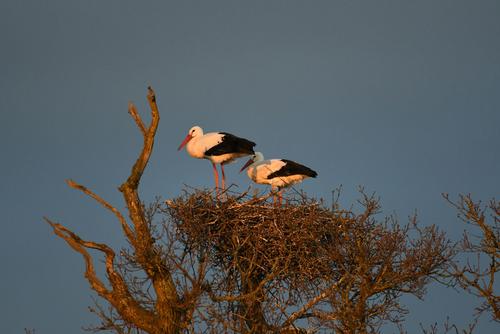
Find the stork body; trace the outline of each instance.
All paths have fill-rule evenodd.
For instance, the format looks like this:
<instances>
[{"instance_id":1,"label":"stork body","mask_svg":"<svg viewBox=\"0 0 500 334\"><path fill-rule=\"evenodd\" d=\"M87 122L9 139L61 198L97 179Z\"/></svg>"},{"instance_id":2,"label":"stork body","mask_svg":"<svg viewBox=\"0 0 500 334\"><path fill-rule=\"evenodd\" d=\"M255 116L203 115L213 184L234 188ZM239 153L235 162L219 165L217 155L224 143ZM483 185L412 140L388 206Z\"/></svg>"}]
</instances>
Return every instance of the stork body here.
<instances>
[{"instance_id":1,"label":"stork body","mask_svg":"<svg viewBox=\"0 0 500 334\"><path fill-rule=\"evenodd\" d=\"M263 184L270 184L274 192L277 188L278 192L279 201L281 204L282 189L302 181L306 178L311 177L315 178L317 174L315 171L305 166L290 160L284 159L274 159L264 160L264 155L260 152L256 152L248 162L241 168L240 172L247 168L247 176L256 183Z\"/></svg>"},{"instance_id":2,"label":"stork body","mask_svg":"<svg viewBox=\"0 0 500 334\"><path fill-rule=\"evenodd\" d=\"M204 134L202 128L198 126L195 126L190 129L188 134L177 150L181 150L185 146L189 155L195 158L202 159L207 159L211 161L213 166L216 188L217 190L219 185L218 178L219 180L216 164L221 164L222 180L222 188L225 188L225 180L224 165L232 162L236 159L245 156L251 155L255 153L253 148L256 144L249 140L224 132L215 132Z\"/></svg>"}]
</instances>

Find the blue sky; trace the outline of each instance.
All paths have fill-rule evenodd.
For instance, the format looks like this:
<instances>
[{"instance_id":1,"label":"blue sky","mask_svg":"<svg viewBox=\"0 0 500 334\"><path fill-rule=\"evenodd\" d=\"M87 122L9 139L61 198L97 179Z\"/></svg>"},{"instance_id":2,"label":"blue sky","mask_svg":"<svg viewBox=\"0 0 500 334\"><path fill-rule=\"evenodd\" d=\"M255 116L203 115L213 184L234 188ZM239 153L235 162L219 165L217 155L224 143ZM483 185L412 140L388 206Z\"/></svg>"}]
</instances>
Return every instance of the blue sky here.
<instances>
[{"instance_id":1,"label":"blue sky","mask_svg":"<svg viewBox=\"0 0 500 334\"><path fill-rule=\"evenodd\" d=\"M192 125L200 125L207 131L226 131L254 140L267 158L288 158L308 165L319 173L318 179L306 180L299 188L316 197L330 199L331 190L343 184L343 204L353 203L358 185L380 194L385 214L395 213L402 222L417 209L422 224L436 224L452 238L458 238L464 228L455 218L455 211L440 197L441 192L470 193L477 199L500 198L500 139L500 2L494 1L166 1L2 1L0 5L0 122L2 225L0 259L7 264L0 276L1 333L20 333L24 327L35 328L37 333L76 333L96 319L85 310L93 295L82 275L84 268L81 258L54 236L41 217L47 216L70 227L84 238L120 246L124 239L114 218L81 194L65 186L66 177L86 185L122 210L123 206L117 186L126 178L140 146L140 136L127 112L127 103L132 100L147 115L146 87L152 84L157 94L161 117L154 154L142 182L141 195L146 201L158 195L167 198L179 195L185 184L196 187L212 187L213 181L210 162L192 159L176 149ZM453 290L432 286L424 301L404 298L411 311L406 326L416 333L419 321L425 324L444 321L447 316L462 326L470 318L477 301ZM227 179L244 190L250 184L245 175L236 173L244 160L227 167ZM478 333L493 332L499 328L483 316Z\"/></svg>"}]
</instances>

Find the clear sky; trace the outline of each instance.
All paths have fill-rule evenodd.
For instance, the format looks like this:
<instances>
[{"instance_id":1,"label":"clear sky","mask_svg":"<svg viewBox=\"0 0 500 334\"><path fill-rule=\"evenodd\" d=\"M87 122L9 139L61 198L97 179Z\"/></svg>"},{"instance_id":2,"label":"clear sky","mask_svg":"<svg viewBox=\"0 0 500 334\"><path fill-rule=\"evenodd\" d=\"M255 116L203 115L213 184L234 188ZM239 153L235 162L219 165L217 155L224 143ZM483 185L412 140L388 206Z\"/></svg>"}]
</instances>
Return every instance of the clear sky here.
<instances>
[{"instance_id":1,"label":"clear sky","mask_svg":"<svg viewBox=\"0 0 500 334\"><path fill-rule=\"evenodd\" d=\"M313 196L329 199L331 190L343 184L345 205L354 201L359 184L380 194L385 214L395 213L403 222L417 209L422 224L436 224L456 240L464 227L456 221L453 209L440 197L440 192L471 193L476 199L500 198L500 1L450 1L148 1L33 1L1 0L0 5L0 121L2 230L0 234L0 260L4 264L0 278L0 333L21 333L24 327L36 329L36 333L79 333L96 319L86 311L92 294L83 276L83 261L41 221L45 215L74 229L81 237L118 246L124 244L118 223L98 205L65 185L64 179L71 178L88 186L120 209L124 207L117 186L125 179L137 154L142 139L127 111L127 102L133 100L142 112L147 112L146 87L151 84L156 90L161 117L154 154L142 182L142 198L148 201L158 194L166 199L180 194L185 184L196 187L212 187L213 179L209 162L191 158L175 150L192 125L200 125L207 131L226 131L254 140L267 158L287 158L305 164L320 173L317 179L307 180L298 187ZM404 298L411 311L406 325L410 332L418 332L418 323L442 322L448 317L460 325L468 323L477 299L432 285L423 303L413 298ZM227 179L245 190L250 183L246 176L236 173L244 160L227 167ZM493 333L499 328L483 316L478 333Z\"/></svg>"}]
</instances>

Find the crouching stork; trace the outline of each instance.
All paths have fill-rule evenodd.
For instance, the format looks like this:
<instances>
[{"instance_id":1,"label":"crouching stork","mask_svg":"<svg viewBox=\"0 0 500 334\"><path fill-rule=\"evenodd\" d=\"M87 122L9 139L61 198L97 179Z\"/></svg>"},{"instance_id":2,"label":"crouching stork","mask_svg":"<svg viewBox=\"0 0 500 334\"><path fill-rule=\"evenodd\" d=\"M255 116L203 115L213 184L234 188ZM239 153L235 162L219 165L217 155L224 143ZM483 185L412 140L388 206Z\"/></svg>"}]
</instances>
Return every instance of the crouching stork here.
<instances>
[{"instance_id":1,"label":"crouching stork","mask_svg":"<svg viewBox=\"0 0 500 334\"><path fill-rule=\"evenodd\" d=\"M315 171L305 166L290 160L284 159L276 159L264 160L264 155L260 152L256 152L241 169L240 173L248 167L247 176L257 184L270 184L274 193L277 188L279 201L280 205L282 201L282 189L302 181L309 176L314 178L318 175ZM273 199L275 202L275 197L273 194Z\"/></svg>"}]
</instances>

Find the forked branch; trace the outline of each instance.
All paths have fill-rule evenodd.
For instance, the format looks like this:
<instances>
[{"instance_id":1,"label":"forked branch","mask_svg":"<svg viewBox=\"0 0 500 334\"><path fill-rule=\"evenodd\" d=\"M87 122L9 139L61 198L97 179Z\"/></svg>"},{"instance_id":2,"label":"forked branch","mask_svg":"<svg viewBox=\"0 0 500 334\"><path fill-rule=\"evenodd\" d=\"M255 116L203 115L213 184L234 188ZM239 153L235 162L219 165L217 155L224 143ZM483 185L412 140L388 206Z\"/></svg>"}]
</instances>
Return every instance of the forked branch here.
<instances>
[{"instance_id":1,"label":"forked branch","mask_svg":"<svg viewBox=\"0 0 500 334\"><path fill-rule=\"evenodd\" d=\"M77 183L70 179L65 181L69 186L73 188L81 191L87 195L95 200L104 207L110 211L116 216L120 223L126 235L129 240L135 239L133 233L125 219L119 210L112 206L106 201L86 187Z\"/></svg>"},{"instance_id":2,"label":"forked branch","mask_svg":"<svg viewBox=\"0 0 500 334\"><path fill-rule=\"evenodd\" d=\"M480 202L475 202L470 195L460 195L456 202L451 200L447 193L442 196L453 206L457 209L459 219L466 223L476 227L479 231L478 235L474 238L465 231L462 243L461 248L465 256L470 256L462 263L456 260L453 264L450 274L460 285L464 289L482 298L484 304L477 308L478 313L485 311L489 311L495 321L500 321L500 297L498 293L495 289L497 285L495 281L500 270L500 203L493 199L488 206L482 206ZM486 217L486 211L490 212L490 221Z\"/></svg>"},{"instance_id":3,"label":"forked branch","mask_svg":"<svg viewBox=\"0 0 500 334\"><path fill-rule=\"evenodd\" d=\"M117 217L128 240L134 251L134 258L152 283L157 297L154 307L154 312L148 308L143 307L133 296L123 276L117 271L114 263L115 253L111 248L106 245L83 240L73 232L61 225L46 220L53 228L55 234L62 238L76 251L84 257L86 264L86 277L93 289L113 306L125 321L149 333L177 333L181 320L182 311L178 308L179 298L171 275L155 245L138 191L139 183L153 150L154 139L159 122L159 114L153 89L148 87L148 99L151 110L151 121L148 127L145 126L135 107L129 103L129 112L141 132L143 139L143 147L127 179L119 188L124 197L133 229L129 225L123 215L106 201L87 188L71 180L67 180L68 186L81 191L112 212ZM105 264L107 277L112 289L107 289L105 285L97 276L94 269L92 256L87 252L89 248L98 250L104 253L106 260Z\"/></svg>"},{"instance_id":4,"label":"forked branch","mask_svg":"<svg viewBox=\"0 0 500 334\"><path fill-rule=\"evenodd\" d=\"M108 245L83 240L77 235L62 225L51 221L45 217L45 221L52 226L54 233L66 241L68 245L83 256L86 264L86 269L85 276L93 290L115 307L125 321L135 324L138 327L153 334L156 321L154 314L140 306L131 295L127 285L120 274L115 271L114 263L115 253ZM87 250L87 248L99 250L105 254L105 263L107 276L112 289L107 289L102 281L97 276L94 267L92 257Z\"/></svg>"}]
</instances>

